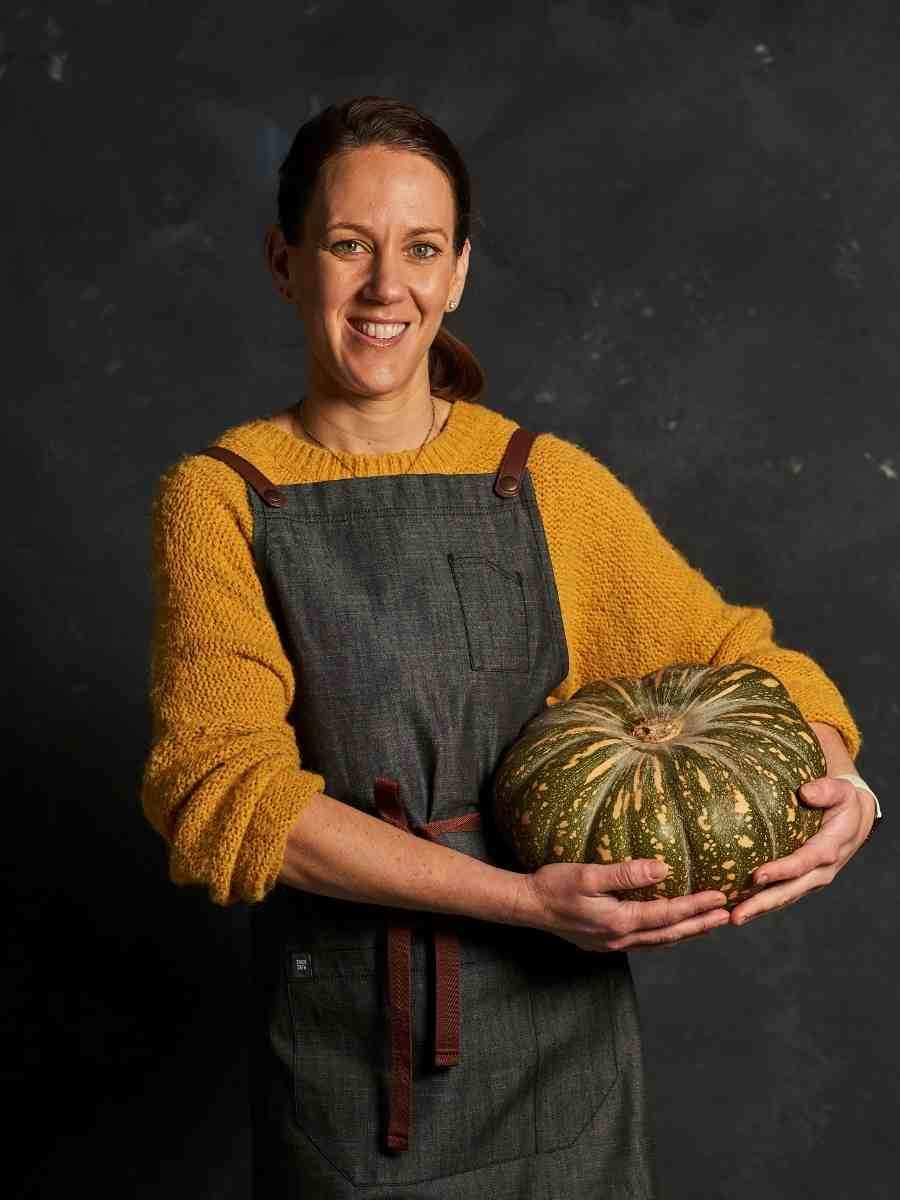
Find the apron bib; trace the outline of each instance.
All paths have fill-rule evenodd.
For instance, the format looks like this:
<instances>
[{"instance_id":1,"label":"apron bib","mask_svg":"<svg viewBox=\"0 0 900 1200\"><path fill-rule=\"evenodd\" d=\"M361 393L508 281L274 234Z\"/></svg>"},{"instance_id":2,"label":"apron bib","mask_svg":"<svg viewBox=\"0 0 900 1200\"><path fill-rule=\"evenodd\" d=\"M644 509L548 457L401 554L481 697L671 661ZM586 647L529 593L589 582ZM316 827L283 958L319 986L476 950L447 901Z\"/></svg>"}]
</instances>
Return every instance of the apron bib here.
<instances>
[{"instance_id":1,"label":"apron bib","mask_svg":"<svg viewBox=\"0 0 900 1200\"><path fill-rule=\"evenodd\" d=\"M651 1200L656 1195L635 990L626 953L586 953L553 934L469 918L346 901L279 884L251 910L254 1028L250 1057L255 1200L412 1197L508 1200ZM534 434L516 429L496 473L390 475L275 486L246 459L220 446L201 451L234 466L246 480L254 520L253 553L268 604L297 677L292 720L306 769L323 774L329 795L409 831L510 870L521 870L491 829L492 776L504 752L569 672L568 654L555 579L527 460Z\"/></svg>"}]
</instances>

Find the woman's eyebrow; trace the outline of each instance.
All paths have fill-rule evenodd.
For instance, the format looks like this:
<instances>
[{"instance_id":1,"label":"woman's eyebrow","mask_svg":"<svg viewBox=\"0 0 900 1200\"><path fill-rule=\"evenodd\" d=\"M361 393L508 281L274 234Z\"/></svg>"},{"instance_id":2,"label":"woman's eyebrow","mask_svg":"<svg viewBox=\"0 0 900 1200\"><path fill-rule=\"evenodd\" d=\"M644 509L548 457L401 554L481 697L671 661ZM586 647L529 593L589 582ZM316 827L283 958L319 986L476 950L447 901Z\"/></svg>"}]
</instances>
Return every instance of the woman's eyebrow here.
<instances>
[{"instance_id":1,"label":"woman's eyebrow","mask_svg":"<svg viewBox=\"0 0 900 1200\"><path fill-rule=\"evenodd\" d=\"M373 230L367 226L362 224L349 222L336 222L326 226L326 232L338 228L354 229L373 237ZM407 236L415 236L433 233L438 233L446 238L447 236L444 230L440 227L413 227L406 230Z\"/></svg>"}]
</instances>

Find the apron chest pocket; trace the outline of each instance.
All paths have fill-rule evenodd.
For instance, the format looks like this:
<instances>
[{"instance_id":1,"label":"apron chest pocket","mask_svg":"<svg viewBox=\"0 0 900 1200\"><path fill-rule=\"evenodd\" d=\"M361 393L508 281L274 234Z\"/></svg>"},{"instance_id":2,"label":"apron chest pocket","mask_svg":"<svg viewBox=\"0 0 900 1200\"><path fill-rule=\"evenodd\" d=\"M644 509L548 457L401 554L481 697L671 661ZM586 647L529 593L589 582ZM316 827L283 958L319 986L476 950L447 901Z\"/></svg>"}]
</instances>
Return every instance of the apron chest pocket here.
<instances>
[{"instance_id":1,"label":"apron chest pocket","mask_svg":"<svg viewBox=\"0 0 900 1200\"><path fill-rule=\"evenodd\" d=\"M461 555L449 553L448 560L459 600L466 636L470 667L474 671L497 671L528 672L530 665L529 626L525 591L521 571L508 569L482 555Z\"/></svg>"}]
</instances>

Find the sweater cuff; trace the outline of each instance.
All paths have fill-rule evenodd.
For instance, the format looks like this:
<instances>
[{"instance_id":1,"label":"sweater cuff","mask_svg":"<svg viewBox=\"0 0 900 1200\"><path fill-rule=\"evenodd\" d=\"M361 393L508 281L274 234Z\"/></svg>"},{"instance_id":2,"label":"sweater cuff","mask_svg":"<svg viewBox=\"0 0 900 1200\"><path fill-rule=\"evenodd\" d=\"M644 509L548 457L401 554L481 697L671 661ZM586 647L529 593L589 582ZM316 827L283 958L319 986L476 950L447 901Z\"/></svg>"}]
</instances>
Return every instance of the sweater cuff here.
<instances>
[{"instance_id":1,"label":"sweater cuff","mask_svg":"<svg viewBox=\"0 0 900 1200\"><path fill-rule=\"evenodd\" d=\"M277 883L282 866L289 833L300 814L316 792L325 792L325 780L322 774L300 770L285 775L265 800L257 805L245 831L240 850L234 865L231 883L232 898L251 903L261 902Z\"/></svg>"},{"instance_id":2,"label":"sweater cuff","mask_svg":"<svg viewBox=\"0 0 900 1200\"><path fill-rule=\"evenodd\" d=\"M861 735L857 726L853 719L846 710L823 708L821 704L816 705L810 704L805 705L795 699L792 693L792 698L806 721L811 722L819 722L830 725L839 732L846 746L850 758L855 761L858 756L861 744Z\"/></svg>"}]
</instances>

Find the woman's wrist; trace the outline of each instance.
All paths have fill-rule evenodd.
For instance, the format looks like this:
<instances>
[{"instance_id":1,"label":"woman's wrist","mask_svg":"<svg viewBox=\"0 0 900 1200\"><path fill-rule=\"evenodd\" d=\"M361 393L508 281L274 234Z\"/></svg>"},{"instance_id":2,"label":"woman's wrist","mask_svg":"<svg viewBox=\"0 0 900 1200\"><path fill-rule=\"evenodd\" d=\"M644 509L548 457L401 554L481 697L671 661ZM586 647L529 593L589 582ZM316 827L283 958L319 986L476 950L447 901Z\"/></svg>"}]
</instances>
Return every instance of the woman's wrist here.
<instances>
[{"instance_id":1,"label":"woman's wrist","mask_svg":"<svg viewBox=\"0 0 900 1200\"><path fill-rule=\"evenodd\" d=\"M832 776L835 778L845 778L852 782L858 790L867 792L871 795L873 803L873 818L868 832L863 840L865 842L871 837L875 827L882 818L880 804L876 795L874 792L861 776L854 772L842 772Z\"/></svg>"}]
</instances>

